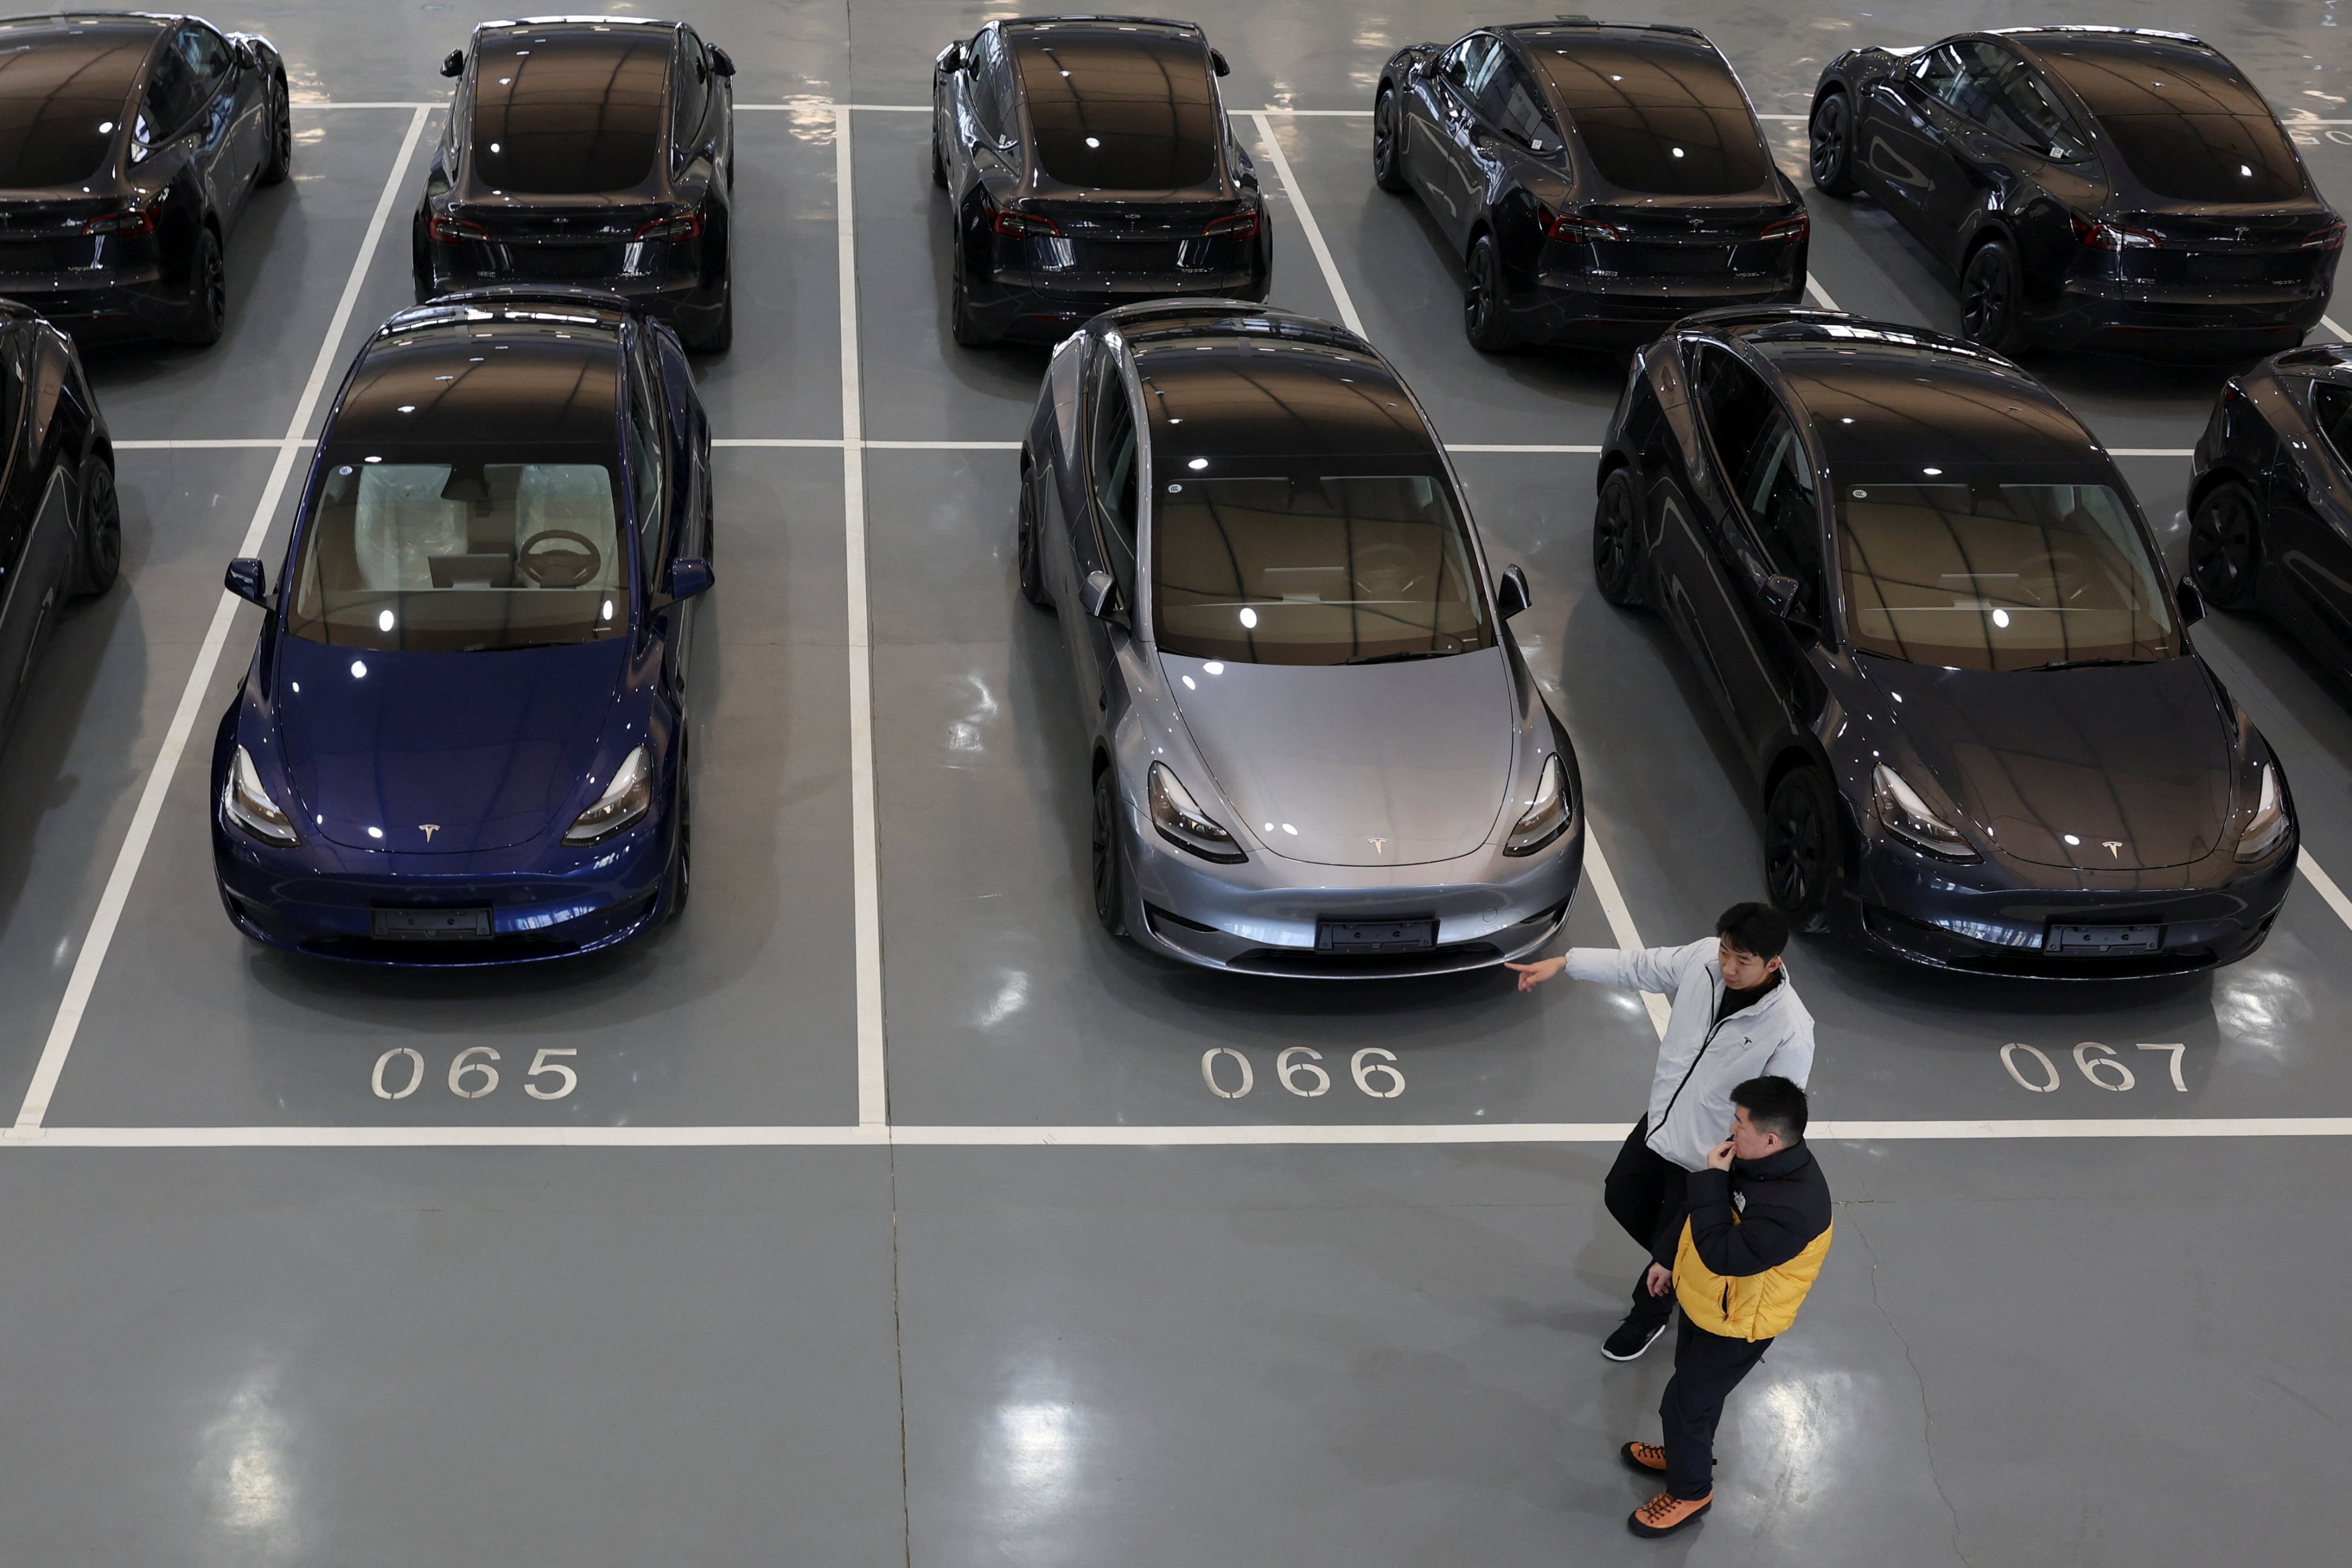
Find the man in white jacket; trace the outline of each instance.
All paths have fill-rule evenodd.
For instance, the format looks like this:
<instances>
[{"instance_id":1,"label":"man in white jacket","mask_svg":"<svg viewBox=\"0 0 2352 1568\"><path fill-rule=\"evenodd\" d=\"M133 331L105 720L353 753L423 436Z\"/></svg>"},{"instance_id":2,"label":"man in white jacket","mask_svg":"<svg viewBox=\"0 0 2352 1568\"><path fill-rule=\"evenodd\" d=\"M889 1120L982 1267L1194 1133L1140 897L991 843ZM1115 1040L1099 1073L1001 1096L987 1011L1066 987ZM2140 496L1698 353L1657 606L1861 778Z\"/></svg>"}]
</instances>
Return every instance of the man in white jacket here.
<instances>
[{"instance_id":1,"label":"man in white jacket","mask_svg":"<svg viewBox=\"0 0 2352 1568\"><path fill-rule=\"evenodd\" d=\"M1813 1019L1796 994L1780 957L1790 933L1784 918L1767 905L1750 902L1732 906L1717 921L1717 938L1679 947L1631 950L1581 948L1530 963L1513 963L1523 992L1560 973L1671 997L1671 1015L1660 1044L1647 1111L1629 1134L1606 1179L1603 1199L1610 1213L1649 1254L1649 1263L1634 1284L1631 1312L1603 1343L1603 1356L1621 1363L1640 1357L1670 1321L1674 1304L1671 1273L1685 1207L1687 1173L1706 1168L1710 1152L1726 1138L1734 1119L1731 1089L1749 1079L1770 1075L1807 1087L1814 1051Z\"/></svg>"}]
</instances>

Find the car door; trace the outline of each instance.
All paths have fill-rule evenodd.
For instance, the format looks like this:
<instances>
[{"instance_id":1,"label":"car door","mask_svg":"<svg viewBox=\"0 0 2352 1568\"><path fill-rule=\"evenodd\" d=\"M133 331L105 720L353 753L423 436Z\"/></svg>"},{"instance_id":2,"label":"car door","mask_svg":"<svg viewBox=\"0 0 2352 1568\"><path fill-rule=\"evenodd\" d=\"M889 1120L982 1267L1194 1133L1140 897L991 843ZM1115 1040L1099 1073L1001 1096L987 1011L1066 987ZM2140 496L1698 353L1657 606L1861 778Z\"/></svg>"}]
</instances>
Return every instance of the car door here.
<instances>
[{"instance_id":1,"label":"car door","mask_svg":"<svg viewBox=\"0 0 2352 1568\"><path fill-rule=\"evenodd\" d=\"M1408 132L1409 170L1440 226L1457 247L1465 243L1476 213L1476 176L1471 144L1475 124L1473 96L1496 67L1501 47L1493 36L1477 32L1460 40L1424 78L1407 114L1420 118Z\"/></svg>"},{"instance_id":2,"label":"car door","mask_svg":"<svg viewBox=\"0 0 2352 1568\"><path fill-rule=\"evenodd\" d=\"M2308 390L2309 415L2326 449L2281 445L2270 482L2271 503L2265 514L2269 559L2283 574L2306 634L2315 632L2325 652L2338 665L2352 658L2352 484L2346 479L2352 452L2352 384L2325 379L2313 381Z\"/></svg>"},{"instance_id":3,"label":"car door","mask_svg":"<svg viewBox=\"0 0 2352 1568\"><path fill-rule=\"evenodd\" d=\"M642 339L634 332L623 358L632 508L637 521L635 564L646 605L647 635L660 647L665 685L675 700L682 697L689 672L691 602L664 604L668 589L668 563L674 552L674 510L678 489L658 395L646 373Z\"/></svg>"},{"instance_id":4,"label":"car door","mask_svg":"<svg viewBox=\"0 0 2352 1568\"><path fill-rule=\"evenodd\" d=\"M1948 200L1952 179L1931 114L1948 114L1945 100L1962 69L1957 46L1947 43L1923 52L1907 66L1874 84L1869 91L1860 137L1859 174L1899 220L1942 257L1949 247L1934 236L1936 210Z\"/></svg>"},{"instance_id":5,"label":"car door","mask_svg":"<svg viewBox=\"0 0 2352 1568\"><path fill-rule=\"evenodd\" d=\"M28 381L33 346L25 327L11 323L0 335L0 439L5 442L5 471L0 474L0 727L14 713L47 631L67 590L74 541L70 490L61 468L41 468L27 432L36 416L37 391Z\"/></svg>"},{"instance_id":6,"label":"car door","mask_svg":"<svg viewBox=\"0 0 2352 1568\"><path fill-rule=\"evenodd\" d=\"M1110 711L1117 678L1118 642L1134 615L1141 453L1123 366L1117 353L1097 350L1094 389L1088 410L1086 504L1073 519L1074 592L1064 601L1069 649L1081 691L1097 718ZM1087 616L1079 593L1091 572L1108 571L1116 585L1118 617Z\"/></svg>"},{"instance_id":7,"label":"car door","mask_svg":"<svg viewBox=\"0 0 2352 1568\"><path fill-rule=\"evenodd\" d=\"M680 175L696 159L713 155L710 133L712 77L707 57L688 29L681 28L673 59L672 111L670 169L673 179Z\"/></svg>"},{"instance_id":8,"label":"car door","mask_svg":"<svg viewBox=\"0 0 2352 1568\"><path fill-rule=\"evenodd\" d=\"M1507 46L1498 46L1474 99L1469 148L1472 210L1483 214L1496 192L1508 188L1523 165L1546 152L1557 152L1562 140L1547 107L1545 96Z\"/></svg>"},{"instance_id":9,"label":"car door","mask_svg":"<svg viewBox=\"0 0 2352 1568\"><path fill-rule=\"evenodd\" d=\"M257 73L242 71L226 39L205 23L191 19L181 24L171 45L187 64L187 92L194 108L193 153L213 207L230 221L241 207L259 165L259 142L247 117L240 116L240 78L256 78Z\"/></svg>"}]
</instances>

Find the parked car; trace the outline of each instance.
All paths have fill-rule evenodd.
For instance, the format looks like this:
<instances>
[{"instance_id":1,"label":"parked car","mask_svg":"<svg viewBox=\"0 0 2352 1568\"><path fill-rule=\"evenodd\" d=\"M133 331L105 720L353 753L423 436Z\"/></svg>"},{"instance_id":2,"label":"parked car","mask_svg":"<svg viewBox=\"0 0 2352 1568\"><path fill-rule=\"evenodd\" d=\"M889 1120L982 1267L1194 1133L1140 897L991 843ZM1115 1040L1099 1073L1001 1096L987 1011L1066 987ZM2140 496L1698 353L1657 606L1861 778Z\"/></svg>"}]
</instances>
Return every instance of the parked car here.
<instances>
[{"instance_id":1,"label":"parked car","mask_svg":"<svg viewBox=\"0 0 2352 1568\"><path fill-rule=\"evenodd\" d=\"M1250 156L1231 132L1217 81L1228 68L1195 24L1143 18L1083 16L994 21L940 51L933 67L933 178L949 195L954 237L950 276L950 328L956 342L973 346L1010 338L1055 342L1095 313L1122 304L1174 295L1265 299L1272 267L1272 232Z\"/></svg>"},{"instance_id":2,"label":"parked car","mask_svg":"<svg viewBox=\"0 0 2352 1568\"><path fill-rule=\"evenodd\" d=\"M2141 511L2110 458L2060 401L2013 363L1952 338L1823 311L1733 311L1695 316L1640 353L1603 447L1593 544L1598 587L1612 603L1654 607L1680 637L1751 773L1763 811L1766 889L1794 923L1926 964L1991 973L2090 978L2194 971L2240 960L2263 942L2292 883L2298 838L2291 795L2276 757L2191 646L2188 629L2204 608L2193 583L2168 584Z\"/></svg>"},{"instance_id":3,"label":"parked car","mask_svg":"<svg viewBox=\"0 0 2352 1568\"><path fill-rule=\"evenodd\" d=\"M1836 56L1821 72L1811 114L1811 171L1815 186L1831 195L1874 195L1957 279L1965 331L1971 340L2003 353L2084 345L2176 357L2242 357L2297 345L2326 311L2345 231L2257 89L2219 51L2189 36L2132 27L2045 26L1964 34L1923 49L1862 47Z\"/></svg>"},{"instance_id":4,"label":"parked car","mask_svg":"<svg viewBox=\"0 0 2352 1568\"><path fill-rule=\"evenodd\" d=\"M152 335L204 346L220 339L228 311L226 239L256 187L285 181L290 169L292 141L285 67L275 47L259 34L224 33L197 17L93 11L0 19L0 292L78 334Z\"/></svg>"},{"instance_id":5,"label":"parked car","mask_svg":"<svg viewBox=\"0 0 2352 1568\"><path fill-rule=\"evenodd\" d=\"M1392 56L1379 76L1373 115L1373 171L1383 190L1417 193L1465 275L1465 329L1475 348L1496 353L1528 342L1633 346L1685 313L1713 306L1801 301L1810 226L1798 188L1775 166L1748 100L1726 58L1695 28L1566 20L1478 29L1448 47L1416 43Z\"/></svg>"},{"instance_id":6,"label":"parked car","mask_svg":"<svg viewBox=\"0 0 2352 1568\"><path fill-rule=\"evenodd\" d=\"M1514 566L1496 584L1444 449L1396 372L1359 337L1325 322L1239 300L1131 305L1097 319L1055 349L1022 452L1018 580L1032 603L1059 606L1087 737L1094 913L1106 929L1167 957L1204 967L1300 977L1424 974L1469 969L1525 956L1559 932L1578 884L1583 843L1580 775L1570 739L1541 697L1506 622L1527 606L1526 579Z\"/></svg>"},{"instance_id":7,"label":"parked car","mask_svg":"<svg viewBox=\"0 0 2352 1568\"><path fill-rule=\"evenodd\" d=\"M457 79L450 113L412 227L413 272L419 304L456 290L502 283L560 283L611 290L672 325L689 348L718 353L731 344L731 195L734 170L732 58L682 23L605 16L482 23L467 48L447 55L441 72Z\"/></svg>"},{"instance_id":8,"label":"parked car","mask_svg":"<svg viewBox=\"0 0 2352 1568\"><path fill-rule=\"evenodd\" d=\"M697 599L711 584L709 428L677 336L610 294L513 287L467 291L394 315L362 349L325 423L275 595L256 559L231 563L228 587L268 611L246 679L219 725L212 759L212 838L219 890L231 921L258 942L326 958L404 965L496 964L587 952L627 940L679 911L690 891L689 680Z\"/></svg>"}]
</instances>

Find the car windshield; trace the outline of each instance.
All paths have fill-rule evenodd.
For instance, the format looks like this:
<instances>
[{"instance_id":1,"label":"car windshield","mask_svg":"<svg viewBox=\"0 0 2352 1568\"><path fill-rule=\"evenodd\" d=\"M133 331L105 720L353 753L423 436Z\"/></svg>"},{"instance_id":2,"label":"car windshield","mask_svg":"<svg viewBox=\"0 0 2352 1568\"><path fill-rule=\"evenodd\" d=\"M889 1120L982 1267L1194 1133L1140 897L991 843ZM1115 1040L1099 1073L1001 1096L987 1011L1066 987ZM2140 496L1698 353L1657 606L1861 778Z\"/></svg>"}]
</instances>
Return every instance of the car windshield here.
<instances>
[{"instance_id":1,"label":"car windshield","mask_svg":"<svg viewBox=\"0 0 2352 1568\"><path fill-rule=\"evenodd\" d=\"M1260 472L1248 477L1186 477L1159 486L1151 523L1153 635L1161 652L1234 662L1329 665L1455 654L1492 646L1493 637L1471 550L1444 479L1435 474L1326 473L1311 462L1274 472L1275 465L1252 463Z\"/></svg>"},{"instance_id":2,"label":"car windshield","mask_svg":"<svg viewBox=\"0 0 2352 1568\"><path fill-rule=\"evenodd\" d=\"M152 26L134 28L95 28L67 34L44 29L37 37L0 28L0 189L37 189L88 183L103 166L115 140L133 81L152 49L158 31Z\"/></svg>"},{"instance_id":3,"label":"car windshield","mask_svg":"<svg viewBox=\"0 0 2352 1568\"><path fill-rule=\"evenodd\" d=\"M585 33L518 31L484 38L478 50L472 90L471 154L479 184L499 194L562 195L625 191L642 185L653 173L660 141L664 94L670 73L671 34L662 29L616 26L606 31Z\"/></svg>"},{"instance_id":4,"label":"car windshield","mask_svg":"<svg viewBox=\"0 0 2352 1568\"><path fill-rule=\"evenodd\" d=\"M618 635L628 624L628 580L617 477L609 458L591 448L564 447L519 454L503 447L486 455L443 454L436 461L352 452L330 452L293 574L287 629L295 637L341 647L383 650L471 651L567 645Z\"/></svg>"},{"instance_id":5,"label":"car windshield","mask_svg":"<svg viewBox=\"0 0 2352 1568\"><path fill-rule=\"evenodd\" d=\"M2179 652L2170 600L2123 500L2109 486L1982 483L1843 485L1837 493L1837 539L1850 638L1859 648L1918 663L1966 669L2011 670L2054 664L2155 660Z\"/></svg>"},{"instance_id":6,"label":"car windshield","mask_svg":"<svg viewBox=\"0 0 2352 1568\"><path fill-rule=\"evenodd\" d=\"M2225 60L2184 47L2157 47L2144 42L2085 39L2042 52L2053 71L2082 98L2138 181L2158 195L2191 202L2263 202L2290 199L2301 194L2305 181L2295 153L2261 95Z\"/></svg>"},{"instance_id":7,"label":"car windshield","mask_svg":"<svg viewBox=\"0 0 2352 1568\"><path fill-rule=\"evenodd\" d=\"M1118 38L1044 30L1011 34L1040 163L1049 178L1066 185L1113 191L1161 191L1202 184L1215 176L1219 122L1205 48L1196 38L1138 34Z\"/></svg>"},{"instance_id":8,"label":"car windshield","mask_svg":"<svg viewBox=\"0 0 2352 1568\"><path fill-rule=\"evenodd\" d=\"M1528 39L1529 54L1546 75L1601 177L1622 191L1661 195L1723 195L1752 191L1770 182L1770 162L1748 103L1728 68L1717 58L1693 48L1580 41L1571 48L1546 37Z\"/></svg>"}]
</instances>

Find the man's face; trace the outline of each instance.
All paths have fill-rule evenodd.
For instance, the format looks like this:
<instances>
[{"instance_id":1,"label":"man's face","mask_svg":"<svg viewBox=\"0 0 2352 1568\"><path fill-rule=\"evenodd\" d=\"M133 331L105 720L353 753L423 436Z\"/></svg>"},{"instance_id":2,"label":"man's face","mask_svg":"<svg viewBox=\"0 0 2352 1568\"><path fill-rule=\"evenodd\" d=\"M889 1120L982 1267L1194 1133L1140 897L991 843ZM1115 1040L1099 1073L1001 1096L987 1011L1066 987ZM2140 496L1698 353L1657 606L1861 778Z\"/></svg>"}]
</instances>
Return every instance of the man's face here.
<instances>
[{"instance_id":1,"label":"man's face","mask_svg":"<svg viewBox=\"0 0 2352 1568\"><path fill-rule=\"evenodd\" d=\"M1759 1131L1750 1121L1747 1107L1735 1107L1735 1119L1732 1133L1735 1158L1743 1161L1754 1161L1765 1158L1785 1147L1778 1133Z\"/></svg>"},{"instance_id":2,"label":"man's face","mask_svg":"<svg viewBox=\"0 0 2352 1568\"><path fill-rule=\"evenodd\" d=\"M1750 989L1764 983L1767 978L1782 965L1781 958L1761 959L1735 946L1727 936L1719 939L1719 967L1728 987L1742 990Z\"/></svg>"}]
</instances>

